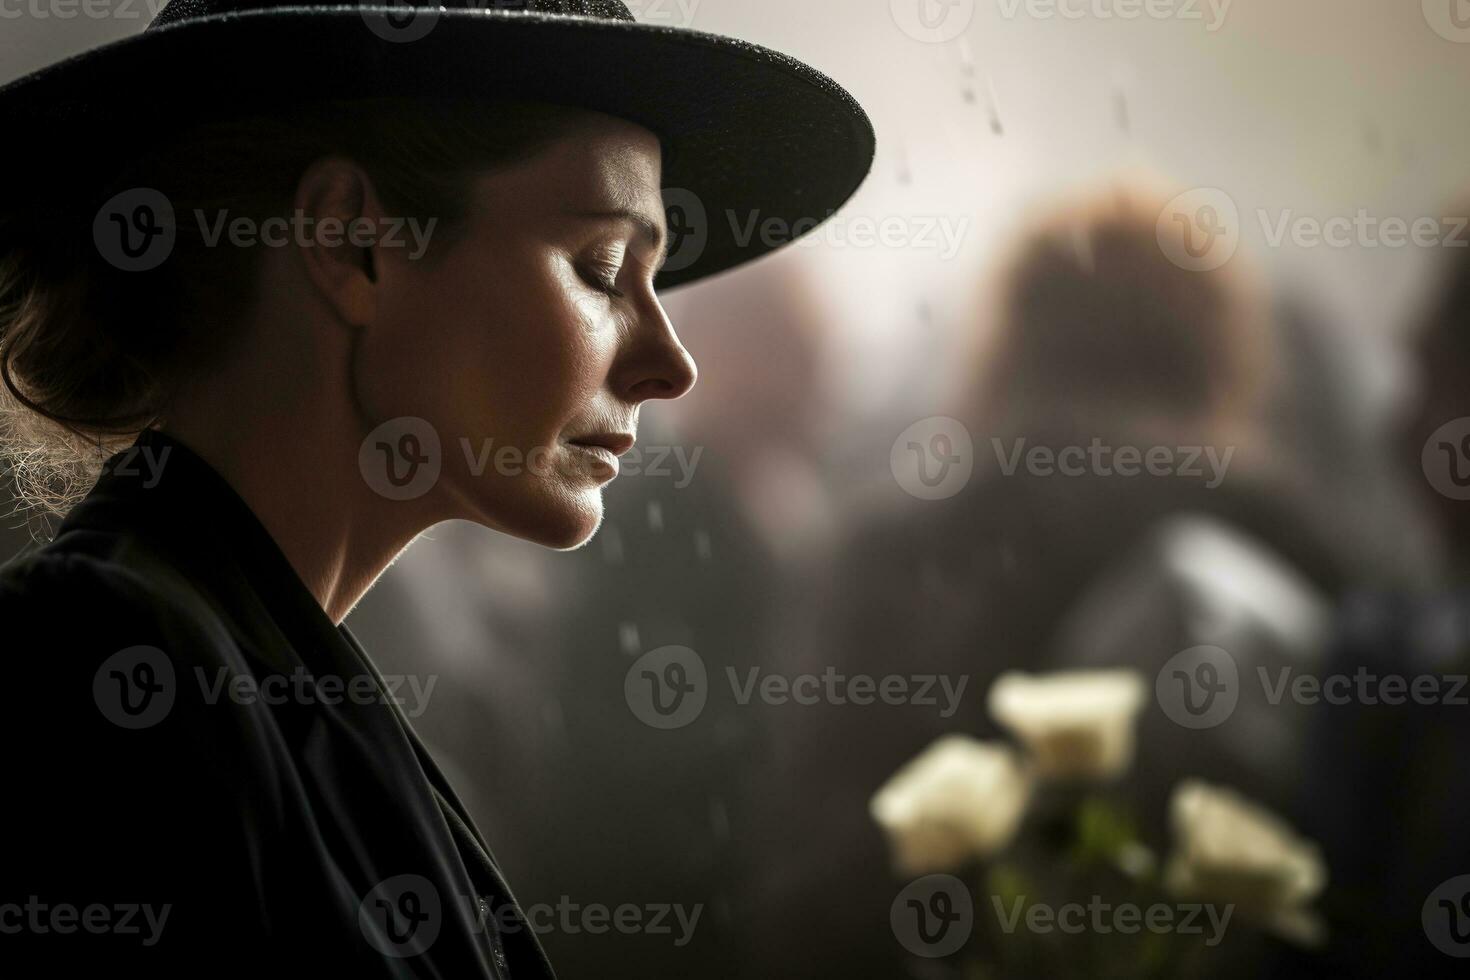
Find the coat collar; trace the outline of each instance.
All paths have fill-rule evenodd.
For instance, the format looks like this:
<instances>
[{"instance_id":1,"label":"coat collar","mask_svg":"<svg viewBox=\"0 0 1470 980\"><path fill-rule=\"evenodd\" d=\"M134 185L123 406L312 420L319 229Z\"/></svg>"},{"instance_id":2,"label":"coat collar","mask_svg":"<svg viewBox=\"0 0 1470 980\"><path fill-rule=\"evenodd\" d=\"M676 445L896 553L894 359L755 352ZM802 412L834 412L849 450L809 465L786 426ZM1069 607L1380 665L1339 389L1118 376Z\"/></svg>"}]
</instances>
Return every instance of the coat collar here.
<instances>
[{"instance_id":1,"label":"coat collar","mask_svg":"<svg viewBox=\"0 0 1470 980\"><path fill-rule=\"evenodd\" d=\"M57 540L102 535L128 542L117 547L140 548L183 578L228 624L231 636L258 670L288 674L301 669L314 676L371 676L381 692L388 690L381 674L347 627L333 624L260 520L228 482L198 454L172 435L145 429L132 446L107 460L94 490L70 512L58 530ZM385 696L386 711L345 704L310 717L280 716L283 724L303 723L308 731L321 724L356 734L329 744L375 747L371 758L360 759L361 772L395 773L424 790L423 797L406 784L398 789L436 814L439 833L459 850L474 890L514 902L509 888L467 810L394 700ZM514 959L534 964L531 975L553 975L538 942L524 931L504 937ZM332 779L343 771L344 759L319 759L315 751L303 751L299 762L308 768L327 766L319 776ZM405 752L404 767L388 767L379 752L394 753ZM301 744L322 744L313 735L301 734Z\"/></svg>"},{"instance_id":2,"label":"coat collar","mask_svg":"<svg viewBox=\"0 0 1470 980\"><path fill-rule=\"evenodd\" d=\"M230 622L245 651L273 671L287 674L303 669L315 673L336 673L349 664L342 657L348 645L259 519L229 483L210 464L176 437L151 429L142 431L133 445L107 459L96 486L64 519L56 535L117 532L132 535L183 575Z\"/></svg>"}]
</instances>

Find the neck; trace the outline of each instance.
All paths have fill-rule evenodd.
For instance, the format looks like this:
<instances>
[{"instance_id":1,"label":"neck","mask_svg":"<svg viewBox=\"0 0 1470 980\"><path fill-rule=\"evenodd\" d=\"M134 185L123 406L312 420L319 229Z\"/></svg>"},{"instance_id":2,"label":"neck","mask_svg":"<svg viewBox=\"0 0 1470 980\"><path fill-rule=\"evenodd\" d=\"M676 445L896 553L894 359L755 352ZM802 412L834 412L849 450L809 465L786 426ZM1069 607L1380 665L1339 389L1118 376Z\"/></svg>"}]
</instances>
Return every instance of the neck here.
<instances>
[{"instance_id":1,"label":"neck","mask_svg":"<svg viewBox=\"0 0 1470 980\"><path fill-rule=\"evenodd\" d=\"M350 416L332 413L332 400L307 396L305 404L280 404L280 390L265 384L251 387L219 386L188 400L186 411L174 410L162 429L188 446L220 474L252 510L331 621L339 625L386 568L419 533L436 521L414 502L388 500L372 491L358 468L359 424ZM258 392L258 396L238 397L241 390Z\"/></svg>"}]
</instances>

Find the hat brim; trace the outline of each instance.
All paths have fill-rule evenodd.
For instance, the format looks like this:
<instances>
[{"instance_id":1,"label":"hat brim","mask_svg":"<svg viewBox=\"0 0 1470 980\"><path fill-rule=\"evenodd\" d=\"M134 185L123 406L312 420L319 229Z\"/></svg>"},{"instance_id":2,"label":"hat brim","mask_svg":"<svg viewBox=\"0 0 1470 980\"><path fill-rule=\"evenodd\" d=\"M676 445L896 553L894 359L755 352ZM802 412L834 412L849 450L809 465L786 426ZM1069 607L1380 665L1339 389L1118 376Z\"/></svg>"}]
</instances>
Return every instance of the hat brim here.
<instances>
[{"instance_id":1,"label":"hat brim","mask_svg":"<svg viewBox=\"0 0 1470 980\"><path fill-rule=\"evenodd\" d=\"M438 9L432 30L409 43L384 40L369 29L367 18L402 14L403 7L269 7L163 25L57 63L0 89L0 130L10 134L12 150L0 164L3 193L25 197L60 194L89 202L117 164L202 121L322 98L412 97L519 98L577 106L624 118L657 133L664 147L665 204L681 209L667 262L655 285L664 290L741 265L808 233L851 197L871 167L876 139L867 116L846 90L812 67L759 45L699 31L617 20L488 9Z\"/></svg>"}]
</instances>

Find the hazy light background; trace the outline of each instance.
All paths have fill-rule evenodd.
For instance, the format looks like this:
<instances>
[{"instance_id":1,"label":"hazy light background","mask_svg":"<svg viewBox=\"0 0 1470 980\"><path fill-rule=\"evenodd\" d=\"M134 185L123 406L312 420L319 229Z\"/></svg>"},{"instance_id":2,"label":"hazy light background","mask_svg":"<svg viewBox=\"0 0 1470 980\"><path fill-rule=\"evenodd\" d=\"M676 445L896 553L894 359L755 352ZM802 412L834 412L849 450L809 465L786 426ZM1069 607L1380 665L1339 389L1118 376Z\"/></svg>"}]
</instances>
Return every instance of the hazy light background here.
<instances>
[{"instance_id":1,"label":"hazy light background","mask_svg":"<svg viewBox=\"0 0 1470 980\"><path fill-rule=\"evenodd\" d=\"M1188 3L1203 19L1038 18L1003 0L976 0L969 29L948 43L921 43L898 29L889 0L813 0L794 4L703 0L693 26L735 34L790 51L839 78L870 112L880 138L874 174L843 214L974 217L960 255L944 262L933 251L812 247L770 261L809 261L851 335L842 376L856 409L869 399L925 398L922 386L946 390L946 353L959 348L973 321L980 278L1029 208L1052 194L1122 170L1147 169L1187 187L1219 187L1232 197L1242 216L1242 259L1263 267L1275 285L1303 292L1340 328L1363 380L1363 411L1384 410L1398 382L1397 362L1384 342L1407 323L1434 249L1269 247L1255 212L1265 208L1276 221L1284 210L1324 219L1365 209L1377 218L1439 216L1470 187L1470 130L1463 113L1470 98L1470 46L1435 34L1420 3L1373 0L1240 0L1228 6L1218 31L1206 29L1212 14L1206 3ZM920 303L929 303L937 330L927 336L916 314ZM1117 123L1118 98L1127 100L1128 132ZM991 95L1002 133L991 131Z\"/></svg>"},{"instance_id":2,"label":"hazy light background","mask_svg":"<svg viewBox=\"0 0 1470 980\"><path fill-rule=\"evenodd\" d=\"M1048 195L1124 169L1146 168L1180 184L1221 188L1238 204L1242 218L1242 253L1265 268L1274 282L1307 293L1341 329L1364 386L1360 407L1370 415L1385 408L1398 376L1384 340L1406 323L1433 249L1268 247L1255 210L1328 218L1365 209L1377 218L1438 216L1470 185L1470 131L1463 112L1470 99L1470 43L1455 43L1432 30L1429 13L1460 0L1240 0L1213 9L1208 0L1159 1L1179 17L1122 19L1116 0L1069 0L1061 9L1019 0L954 0L950 16L968 16L968 27L952 41L928 44L904 33L894 12L921 0L670 0L640 0L630 5L639 19L735 35L789 52L834 76L851 91L871 114L880 140L874 172L842 217L926 216L970 221L959 254L945 261L934 250L838 247L823 241L766 260L808 264L845 335L833 371L855 416L912 402L917 409L955 382L947 371L971 329L981 275L1028 208ZM161 0L109 5L114 17L32 15L25 0L6 0L0 7L0 76L6 80L88 48L141 30ZM667 297L671 313L699 300L698 286ZM281 71L265 54L257 65L222 65L224 71ZM1118 100L1126 100L1129 129L1118 125Z\"/></svg>"}]
</instances>

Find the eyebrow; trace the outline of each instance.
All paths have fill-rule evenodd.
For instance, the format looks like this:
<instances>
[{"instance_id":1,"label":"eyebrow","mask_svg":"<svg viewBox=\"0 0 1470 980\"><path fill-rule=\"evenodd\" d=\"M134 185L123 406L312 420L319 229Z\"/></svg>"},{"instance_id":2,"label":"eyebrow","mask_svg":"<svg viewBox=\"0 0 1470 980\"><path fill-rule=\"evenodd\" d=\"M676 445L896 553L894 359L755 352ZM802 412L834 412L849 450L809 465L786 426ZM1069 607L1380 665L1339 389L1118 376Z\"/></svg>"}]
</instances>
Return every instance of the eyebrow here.
<instances>
[{"instance_id":1,"label":"eyebrow","mask_svg":"<svg viewBox=\"0 0 1470 980\"><path fill-rule=\"evenodd\" d=\"M609 209L583 210L573 212L574 216L591 219L616 220L630 221L638 230L639 237L661 255L660 266L667 246L664 228L644 211L618 207Z\"/></svg>"}]
</instances>

